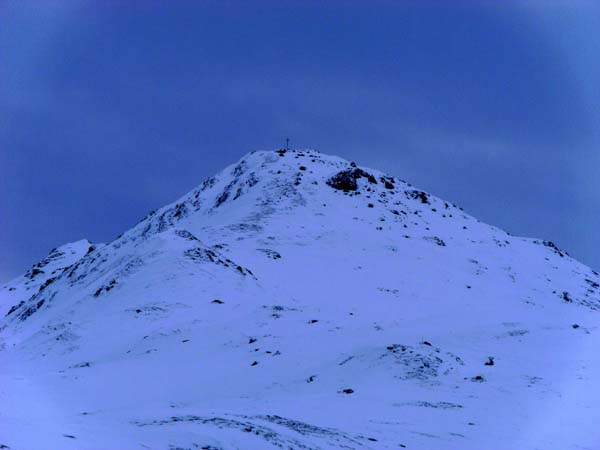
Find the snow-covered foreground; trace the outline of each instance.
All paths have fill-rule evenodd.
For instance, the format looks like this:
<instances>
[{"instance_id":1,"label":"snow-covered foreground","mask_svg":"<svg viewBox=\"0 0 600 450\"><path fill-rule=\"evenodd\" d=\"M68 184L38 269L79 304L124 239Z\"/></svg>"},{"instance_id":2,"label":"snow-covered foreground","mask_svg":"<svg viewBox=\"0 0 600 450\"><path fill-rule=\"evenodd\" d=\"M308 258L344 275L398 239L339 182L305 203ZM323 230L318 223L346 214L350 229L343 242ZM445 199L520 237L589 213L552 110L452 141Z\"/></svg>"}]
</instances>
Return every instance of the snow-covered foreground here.
<instances>
[{"instance_id":1,"label":"snow-covered foreground","mask_svg":"<svg viewBox=\"0 0 600 450\"><path fill-rule=\"evenodd\" d=\"M600 306L600 276L548 242L515 237L464 214L460 209L388 175L312 151L253 152L174 203L156 211L111 243L95 245L83 240L57 249L47 259L0 290L0 437L0 448L23 449L265 449L269 448L316 449L600 449L600 373L598 313Z\"/></svg>"}]
</instances>

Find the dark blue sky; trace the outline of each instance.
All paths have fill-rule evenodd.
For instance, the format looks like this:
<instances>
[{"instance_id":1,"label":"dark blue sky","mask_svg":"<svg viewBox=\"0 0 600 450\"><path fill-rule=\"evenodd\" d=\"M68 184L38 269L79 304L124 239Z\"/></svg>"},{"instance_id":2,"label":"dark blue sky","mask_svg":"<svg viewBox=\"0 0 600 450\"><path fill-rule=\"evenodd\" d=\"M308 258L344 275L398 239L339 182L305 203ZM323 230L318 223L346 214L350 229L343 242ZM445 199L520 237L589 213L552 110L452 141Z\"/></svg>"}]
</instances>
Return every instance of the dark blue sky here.
<instances>
[{"instance_id":1,"label":"dark blue sky","mask_svg":"<svg viewBox=\"0 0 600 450\"><path fill-rule=\"evenodd\" d=\"M250 150L279 148L290 135L294 147L311 147L390 172L461 206L477 217L516 234L549 239L596 269L600 269L600 132L600 7L589 1L549 1L508 3L476 1L464 2L238 2L62 1L24 2L14 0L0 3L0 281L15 277L55 246L86 237L95 242L108 241L134 224L150 210L168 203Z\"/></svg>"}]
</instances>

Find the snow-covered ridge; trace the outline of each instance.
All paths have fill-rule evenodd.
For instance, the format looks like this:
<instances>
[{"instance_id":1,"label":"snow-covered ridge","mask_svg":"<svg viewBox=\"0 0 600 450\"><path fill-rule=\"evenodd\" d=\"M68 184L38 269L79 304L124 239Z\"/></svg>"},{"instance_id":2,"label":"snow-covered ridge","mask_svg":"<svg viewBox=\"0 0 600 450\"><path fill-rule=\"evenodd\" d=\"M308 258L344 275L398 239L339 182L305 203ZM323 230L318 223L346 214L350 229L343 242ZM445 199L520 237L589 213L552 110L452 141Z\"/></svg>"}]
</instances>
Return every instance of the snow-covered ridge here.
<instances>
[{"instance_id":1,"label":"snow-covered ridge","mask_svg":"<svg viewBox=\"0 0 600 450\"><path fill-rule=\"evenodd\" d=\"M0 418L12 426L0 429L0 444L15 448L375 448L573 448L577 445L593 448L597 433L596 394L580 397L577 392L591 392L600 369L594 358L600 301L600 276L547 241L516 237L465 214L460 208L393 176L311 150L280 150L250 153L176 201L152 213L112 242L95 246L86 241L65 245L0 291ZM561 411L587 411L586 416Z\"/></svg>"},{"instance_id":2,"label":"snow-covered ridge","mask_svg":"<svg viewBox=\"0 0 600 450\"><path fill-rule=\"evenodd\" d=\"M442 217L451 219L456 216L469 220L474 220L456 207L403 181L373 169L357 168L356 164L337 157L322 154L313 150L293 151L280 150L275 152L263 151L250 153L215 176L206 180L198 187L171 204L152 212L136 226L121 236L119 242L143 238L175 226L196 222L207 228L217 226L223 228L241 226L248 228L257 227L272 214L283 214L297 207L305 206L319 208L323 191L330 190L326 186L334 187L330 181L347 172L362 172L370 176L350 176L356 186L351 189L338 188L346 195L356 197L356 203L362 202L366 205L387 206L387 212L396 215L414 214L414 222L426 223L423 215L440 210Z\"/></svg>"},{"instance_id":3,"label":"snow-covered ridge","mask_svg":"<svg viewBox=\"0 0 600 450\"><path fill-rule=\"evenodd\" d=\"M50 283L67 268L75 263L94 248L86 238L78 241L60 246L51 250L47 257L35 264L23 275L12 280L2 287L2 299L0 302L0 315L6 314L7 309L28 297Z\"/></svg>"},{"instance_id":4,"label":"snow-covered ridge","mask_svg":"<svg viewBox=\"0 0 600 450\"><path fill-rule=\"evenodd\" d=\"M311 150L294 151L279 150L250 153L171 204L151 213L133 228L108 245L115 251L125 244L130 245L178 226L204 234L239 232L238 239L257 234L273 214L290 214L298 207L318 209L325 189L352 198L352 206L372 208L382 224L374 229L382 231L386 222L400 223L405 230L420 230L423 239L445 247L447 241L457 240L461 234L473 243L472 234L483 232L484 238L500 246L509 245L512 238L502 230L480 223L457 207L409 184L404 181L370 168L359 168L355 163ZM81 280L87 276L80 273L83 267L89 268L103 258L97 254L90 255L95 249L86 239L53 250L47 258L33 266L23 277L27 280L17 279L5 286L24 308L26 302L24 297L52 282L64 271L66 278ZM561 257L568 256L551 242L532 240L533 244L541 244ZM598 308L595 303L582 299L589 307ZM562 291L558 295L571 299L570 293ZM11 313L18 309L18 304L12 304ZM49 263L48 274L41 269ZM29 299L39 301L35 295ZM108 246L104 253L110 253Z\"/></svg>"}]
</instances>

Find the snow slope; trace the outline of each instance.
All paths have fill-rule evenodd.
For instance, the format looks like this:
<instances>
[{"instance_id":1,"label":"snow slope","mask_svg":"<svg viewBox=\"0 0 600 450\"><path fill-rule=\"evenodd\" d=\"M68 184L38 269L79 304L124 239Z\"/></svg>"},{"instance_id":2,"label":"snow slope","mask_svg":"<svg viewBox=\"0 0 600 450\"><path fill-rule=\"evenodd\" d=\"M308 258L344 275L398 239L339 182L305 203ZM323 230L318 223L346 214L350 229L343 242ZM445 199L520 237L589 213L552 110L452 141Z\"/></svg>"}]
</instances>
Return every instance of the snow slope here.
<instances>
[{"instance_id":1,"label":"snow slope","mask_svg":"<svg viewBox=\"0 0 600 450\"><path fill-rule=\"evenodd\" d=\"M313 449L600 449L600 374L598 312L600 305L600 276L549 242L512 236L464 213L460 208L386 174L335 157L308 151L253 152L173 203L155 211L111 243L93 246L87 240L61 247L32 269L0 290L0 442L0 449L118 449L151 448L261 449L274 448Z\"/></svg>"},{"instance_id":2,"label":"snow slope","mask_svg":"<svg viewBox=\"0 0 600 450\"><path fill-rule=\"evenodd\" d=\"M30 297L51 279L57 277L63 270L72 265L82 258L93 246L88 240L84 239L73 243L66 244L58 248L51 250L47 257L32 266L24 275L13 280L2 287L2 295L0 303L0 315L5 315L10 307Z\"/></svg>"}]
</instances>

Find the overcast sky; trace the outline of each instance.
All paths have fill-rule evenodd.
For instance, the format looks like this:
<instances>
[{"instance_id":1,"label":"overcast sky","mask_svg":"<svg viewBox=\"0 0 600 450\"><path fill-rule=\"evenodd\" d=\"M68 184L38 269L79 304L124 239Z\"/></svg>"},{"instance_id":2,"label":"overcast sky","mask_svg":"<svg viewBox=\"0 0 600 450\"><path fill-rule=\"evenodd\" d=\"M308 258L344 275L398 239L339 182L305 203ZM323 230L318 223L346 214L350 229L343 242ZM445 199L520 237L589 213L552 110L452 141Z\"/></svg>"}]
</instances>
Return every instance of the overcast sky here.
<instances>
[{"instance_id":1,"label":"overcast sky","mask_svg":"<svg viewBox=\"0 0 600 450\"><path fill-rule=\"evenodd\" d=\"M294 147L313 148L383 170L464 207L467 212L514 234L549 239L595 269L600 269L600 9L594 2L575 1L503 2L482 1L344 2L263 2L188 2L40 0L36 2L0 1L0 282L19 275L56 246L86 237L95 242L109 241L133 225L149 211L172 201L251 150L280 148L290 135Z\"/></svg>"}]
</instances>

